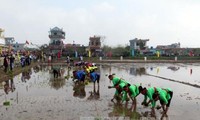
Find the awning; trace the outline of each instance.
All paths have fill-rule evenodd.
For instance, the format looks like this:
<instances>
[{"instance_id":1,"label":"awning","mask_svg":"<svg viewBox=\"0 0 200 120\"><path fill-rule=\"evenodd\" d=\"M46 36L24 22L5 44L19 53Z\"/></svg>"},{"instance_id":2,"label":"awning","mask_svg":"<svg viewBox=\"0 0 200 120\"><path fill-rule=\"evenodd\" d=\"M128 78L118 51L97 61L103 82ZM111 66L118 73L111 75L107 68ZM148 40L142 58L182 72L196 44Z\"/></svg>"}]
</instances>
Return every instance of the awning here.
<instances>
[{"instance_id":1,"label":"awning","mask_svg":"<svg viewBox=\"0 0 200 120\"><path fill-rule=\"evenodd\" d=\"M5 45L5 39L0 37L0 45L3 44L1 45Z\"/></svg>"}]
</instances>

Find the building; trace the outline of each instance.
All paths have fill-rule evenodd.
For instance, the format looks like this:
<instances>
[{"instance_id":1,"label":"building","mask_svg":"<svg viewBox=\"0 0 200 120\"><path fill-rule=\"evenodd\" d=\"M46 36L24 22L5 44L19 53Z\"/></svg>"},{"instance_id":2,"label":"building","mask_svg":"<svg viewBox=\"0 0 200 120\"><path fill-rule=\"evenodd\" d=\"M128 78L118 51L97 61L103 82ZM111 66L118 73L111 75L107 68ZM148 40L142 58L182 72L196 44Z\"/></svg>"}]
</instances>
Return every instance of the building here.
<instances>
[{"instance_id":1,"label":"building","mask_svg":"<svg viewBox=\"0 0 200 120\"><path fill-rule=\"evenodd\" d=\"M129 40L130 44L130 48L132 56L134 56L136 52L137 51L144 50L148 48L147 44L146 46L147 41L149 41L149 39L142 39L134 38L136 39Z\"/></svg>"},{"instance_id":2,"label":"building","mask_svg":"<svg viewBox=\"0 0 200 120\"><path fill-rule=\"evenodd\" d=\"M157 45L155 50L160 52L160 55L163 56L168 56L181 55L186 54L187 51L186 50L181 48L180 45L180 43L174 43L170 45Z\"/></svg>"},{"instance_id":3,"label":"building","mask_svg":"<svg viewBox=\"0 0 200 120\"><path fill-rule=\"evenodd\" d=\"M35 46L30 44L30 45L26 43L21 43L15 42L15 41L14 37L5 37L5 42L7 47L8 46L9 51L17 52L21 52L19 53L24 52L27 50L33 49L34 46L35 48Z\"/></svg>"},{"instance_id":4,"label":"building","mask_svg":"<svg viewBox=\"0 0 200 120\"><path fill-rule=\"evenodd\" d=\"M15 41L14 37L5 37L5 43L7 47L8 45L8 48L9 52L13 50L13 48L14 50L13 45Z\"/></svg>"},{"instance_id":5,"label":"building","mask_svg":"<svg viewBox=\"0 0 200 120\"><path fill-rule=\"evenodd\" d=\"M87 55L86 50L86 46L78 44L72 43L74 44L67 43L69 44L65 44L65 46L63 50L62 55L67 56L73 57L77 57L81 55L82 56L86 57Z\"/></svg>"},{"instance_id":6,"label":"building","mask_svg":"<svg viewBox=\"0 0 200 120\"><path fill-rule=\"evenodd\" d=\"M14 44L15 41L14 37L5 37L5 44L8 46Z\"/></svg>"},{"instance_id":7,"label":"building","mask_svg":"<svg viewBox=\"0 0 200 120\"><path fill-rule=\"evenodd\" d=\"M97 36L93 35L95 36L89 38L89 44L88 49L90 50L87 50L91 52L91 56L98 56L101 51L102 51L101 46L101 36Z\"/></svg>"},{"instance_id":8,"label":"building","mask_svg":"<svg viewBox=\"0 0 200 120\"><path fill-rule=\"evenodd\" d=\"M64 45L63 41L65 38L65 32L63 31L64 30L57 27L52 28L54 29L50 29L49 34L50 41L49 45L50 53L55 54L56 54L60 52L62 52L63 47L64 49Z\"/></svg>"},{"instance_id":9,"label":"building","mask_svg":"<svg viewBox=\"0 0 200 120\"><path fill-rule=\"evenodd\" d=\"M157 45L156 49L167 49L180 48L180 43L174 43L170 45Z\"/></svg>"},{"instance_id":10,"label":"building","mask_svg":"<svg viewBox=\"0 0 200 120\"><path fill-rule=\"evenodd\" d=\"M0 55L2 55L2 53L7 51L8 49L8 47L6 45L4 35L4 31L1 27L0 30Z\"/></svg>"}]
</instances>

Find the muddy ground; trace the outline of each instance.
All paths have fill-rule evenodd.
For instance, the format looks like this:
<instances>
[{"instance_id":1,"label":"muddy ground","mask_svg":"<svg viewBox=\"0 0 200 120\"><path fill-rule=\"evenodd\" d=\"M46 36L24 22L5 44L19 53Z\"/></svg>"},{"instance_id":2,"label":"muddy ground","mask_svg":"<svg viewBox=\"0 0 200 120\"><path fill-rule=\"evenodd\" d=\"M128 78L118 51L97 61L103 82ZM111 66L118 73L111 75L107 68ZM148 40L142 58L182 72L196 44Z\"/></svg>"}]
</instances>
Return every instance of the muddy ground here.
<instances>
[{"instance_id":1,"label":"muddy ground","mask_svg":"<svg viewBox=\"0 0 200 120\"><path fill-rule=\"evenodd\" d=\"M64 72L63 77L66 79L54 79L51 73L52 66L42 66L34 67L34 69L28 69L20 74L9 80L10 88L6 95L4 87L5 82L0 84L0 118L3 120L85 120L92 119L90 120L105 119L128 119L139 120L154 119L161 119L161 110L156 110L156 117L151 117L150 111L150 107L143 107L141 104L143 98L142 94L137 97L137 106L136 111L131 110L132 105L131 102L122 105L116 104L110 101L112 98L115 91L114 89L108 89L108 85L112 85L106 76L109 74L114 73L118 76L123 78L133 84L141 84L146 87L156 86L161 87L170 87L174 92L173 98L169 109L168 116L162 119L175 120L196 120L199 118L200 90L199 88L191 85L200 85L199 82L198 75L200 68L198 64L149 64L139 63L135 64L131 63L109 64L104 63L100 65L98 70L101 74L100 84L95 86L91 83L85 84L87 85L76 84L71 80L72 71L63 66ZM6 101L10 103L10 105L3 105ZM191 84L184 84L180 82L189 83ZM174 66L176 68L169 69ZM191 69L193 70L191 75Z\"/></svg>"}]
</instances>

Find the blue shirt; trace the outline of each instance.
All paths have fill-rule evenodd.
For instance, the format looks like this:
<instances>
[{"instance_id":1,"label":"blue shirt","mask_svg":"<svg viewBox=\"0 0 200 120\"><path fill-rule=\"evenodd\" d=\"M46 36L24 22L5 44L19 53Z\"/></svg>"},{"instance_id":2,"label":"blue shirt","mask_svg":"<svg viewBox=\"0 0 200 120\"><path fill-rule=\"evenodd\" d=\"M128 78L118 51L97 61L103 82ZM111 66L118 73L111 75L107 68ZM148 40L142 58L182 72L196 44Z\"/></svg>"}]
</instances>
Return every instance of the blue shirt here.
<instances>
[{"instance_id":1,"label":"blue shirt","mask_svg":"<svg viewBox=\"0 0 200 120\"><path fill-rule=\"evenodd\" d=\"M91 74L90 72L90 77L93 82L95 82L98 78L99 80L100 74L99 73L93 72Z\"/></svg>"},{"instance_id":2,"label":"blue shirt","mask_svg":"<svg viewBox=\"0 0 200 120\"><path fill-rule=\"evenodd\" d=\"M79 80L83 79L84 76L85 78L85 72L82 70L80 70L76 72L76 78Z\"/></svg>"}]
</instances>

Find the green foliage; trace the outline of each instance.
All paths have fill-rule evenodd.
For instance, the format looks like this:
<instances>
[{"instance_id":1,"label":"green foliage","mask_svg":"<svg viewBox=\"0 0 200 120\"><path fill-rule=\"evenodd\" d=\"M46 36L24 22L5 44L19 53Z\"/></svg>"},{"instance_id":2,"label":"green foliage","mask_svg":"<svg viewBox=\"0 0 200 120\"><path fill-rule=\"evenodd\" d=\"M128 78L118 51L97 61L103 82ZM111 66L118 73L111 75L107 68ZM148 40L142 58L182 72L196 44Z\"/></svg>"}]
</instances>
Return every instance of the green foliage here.
<instances>
[{"instance_id":1,"label":"green foliage","mask_svg":"<svg viewBox=\"0 0 200 120\"><path fill-rule=\"evenodd\" d=\"M3 105L6 106L10 106L10 101L7 101L3 102Z\"/></svg>"},{"instance_id":2,"label":"green foliage","mask_svg":"<svg viewBox=\"0 0 200 120\"><path fill-rule=\"evenodd\" d=\"M106 45L104 45L104 47L102 49L104 53L112 52L112 56L114 57L118 57L122 56L125 57L129 57L130 55L130 46L128 46L128 45L124 47L125 46L118 45L117 47L113 47L113 48Z\"/></svg>"},{"instance_id":3,"label":"green foliage","mask_svg":"<svg viewBox=\"0 0 200 120\"><path fill-rule=\"evenodd\" d=\"M106 53L112 50L112 48L110 46L106 45L105 44L102 48L102 51Z\"/></svg>"},{"instance_id":4,"label":"green foliage","mask_svg":"<svg viewBox=\"0 0 200 120\"><path fill-rule=\"evenodd\" d=\"M140 41L139 44L140 49L143 50L145 49L145 45L143 41Z\"/></svg>"}]
</instances>

